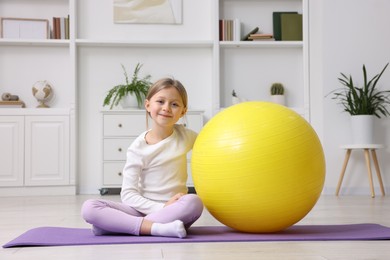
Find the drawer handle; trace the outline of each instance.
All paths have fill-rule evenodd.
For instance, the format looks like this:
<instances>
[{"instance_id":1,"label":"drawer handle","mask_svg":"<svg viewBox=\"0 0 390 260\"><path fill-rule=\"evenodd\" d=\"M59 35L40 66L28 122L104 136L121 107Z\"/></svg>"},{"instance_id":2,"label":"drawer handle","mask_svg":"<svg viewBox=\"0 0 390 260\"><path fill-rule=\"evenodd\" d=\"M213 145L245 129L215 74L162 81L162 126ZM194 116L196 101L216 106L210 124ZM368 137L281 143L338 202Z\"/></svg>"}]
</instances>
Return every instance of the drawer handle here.
<instances>
[{"instance_id":1,"label":"drawer handle","mask_svg":"<svg viewBox=\"0 0 390 260\"><path fill-rule=\"evenodd\" d=\"M122 172L118 172L118 176L122 176Z\"/></svg>"},{"instance_id":2,"label":"drawer handle","mask_svg":"<svg viewBox=\"0 0 390 260\"><path fill-rule=\"evenodd\" d=\"M118 151L121 152L122 152L122 148L118 148Z\"/></svg>"},{"instance_id":3,"label":"drawer handle","mask_svg":"<svg viewBox=\"0 0 390 260\"><path fill-rule=\"evenodd\" d=\"M121 128L122 126L121 122L120 124L119 122L118 127Z\"/></svg>"}]
</instances>

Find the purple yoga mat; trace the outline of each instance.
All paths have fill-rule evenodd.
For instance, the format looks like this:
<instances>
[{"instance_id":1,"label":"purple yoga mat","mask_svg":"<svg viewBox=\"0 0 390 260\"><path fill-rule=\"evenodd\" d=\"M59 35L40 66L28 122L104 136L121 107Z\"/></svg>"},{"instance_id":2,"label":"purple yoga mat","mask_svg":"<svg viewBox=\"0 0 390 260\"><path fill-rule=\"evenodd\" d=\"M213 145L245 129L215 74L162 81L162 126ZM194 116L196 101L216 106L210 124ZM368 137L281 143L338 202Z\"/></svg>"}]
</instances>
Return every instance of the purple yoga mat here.
<instances>
[{"instance_id":1,"label":"purple yoga mat","mask_svg":"<svg viewBox=\"0 0 390 260\"><path fill-rule=\"evenodd\" d=\"M390 228L376 224L350 224L348 225L299 225L293 226L281 232L269 234L258 234L244 233L236 231L224 226L207 226L191 227L186 238L182 239L178 238L145 236L114 235L104 236L94 236L90 229L53 227L41 227L30 230L4 245L4 248L14 247L35 246L60 246L83 245L116 244L162 243L184 243L207 242L233 242L266 241L319 241L342 240L390 240Z\"/></svg>"}]
</instances>

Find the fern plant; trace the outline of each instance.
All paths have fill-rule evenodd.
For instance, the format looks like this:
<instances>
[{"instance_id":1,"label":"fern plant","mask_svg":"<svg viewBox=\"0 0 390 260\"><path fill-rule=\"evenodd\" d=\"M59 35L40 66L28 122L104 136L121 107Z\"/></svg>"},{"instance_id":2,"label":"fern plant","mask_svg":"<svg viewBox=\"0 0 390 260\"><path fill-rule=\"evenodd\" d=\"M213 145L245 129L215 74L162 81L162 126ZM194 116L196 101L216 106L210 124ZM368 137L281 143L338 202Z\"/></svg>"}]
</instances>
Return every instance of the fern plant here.
<instances>
[{"instance_id":1,"label":"fern plant","mask_svg":"<svg viewBox=\"0 0 390 260\"><path fill-rule=\"evenodd\" d=\"M354 82L351 75L349 77L342 73L338 80L344 87L337 89L330 93L333 93L333 99L337 100L343 107L345 112L347 112L351 115L374 115L379 118L382 116L389 116L390 114L387 107L390 103L390 97L389 99L390 91L388 90L379 90L376 88L379 80L389 64L388 62L380 73L376 75L370 80L367 79L367 73L365 65L363 65L363 75L364 83L362 87L358 87Z\"/></svg>"},{"instance_id":2,"label":"fern plant","mask_svg":"<svg viewBox=\"0 0 390 260\"><path fill-rule=\"evenodd\" d=\"M152 83L150 81L151 76L149 75L139 79L139 74L142 64L138 63L136 66L132 76L131 81L130 81L124 65L122 63L121 65L124 72L125 80L125 84L116 85L108 91L107 95L104 100L103 106L110 106L110 109L118 105L122 98L129 94L134 94L137 100L138 107L142 107L143 102L145 98Z\"/></svg>"}]
</instances>

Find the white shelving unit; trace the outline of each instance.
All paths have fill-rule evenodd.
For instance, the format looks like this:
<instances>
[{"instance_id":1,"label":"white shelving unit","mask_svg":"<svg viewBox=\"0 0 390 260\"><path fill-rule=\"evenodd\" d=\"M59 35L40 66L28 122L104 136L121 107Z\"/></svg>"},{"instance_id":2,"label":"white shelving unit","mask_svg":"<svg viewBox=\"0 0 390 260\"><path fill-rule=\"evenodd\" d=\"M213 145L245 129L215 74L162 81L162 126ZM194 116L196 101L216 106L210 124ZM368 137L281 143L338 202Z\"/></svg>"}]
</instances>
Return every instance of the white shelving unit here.
<instances>
[{"instance_id":1,"label":"white shelving unit","mask_svg":"<svg viewBox=\"0 0 390 260\"><path fill-rule=\"evenodd\" d=\"M96 161L101 160L102 149L101 145L96 146L102 136L100 120L103 100L107 91L113 86L122 83L124 79L121 64L125 65L130 75L137 62L144 64L140 74L151 74L153 81L165 76L172 76L180 80L186 86L189 96L190 109L204 111L205 122L225 107L231 106L231 93L233 89L241 96L250 100L269 100L269 86L274 82L281 82L286 86L287 104L310 121L308 49L308 0L183 0L183 25L114 24L112 14L112 0L51 0L0 0L0 17L48 18L52 26L52 16L70 16L70 40L58 40L0 39L0 55L2 59L0 65L0 92L10 92L19 95L29 109L30 113L34 113L36 101L31 94L31 87L34 82L45 79L54 85L55 98L51 104L51 112L61 108L69 111L70 123L70 176L76 175L81 185L80 192L95 192L103 183L102 178L96 178L95 172L102 172ZM265 33L272 33L272 11L296 11L303 14L303 42L220 42L218 36L218 19L240 18L242 25L242 35L257 26Z\"/></svg>"},{"instance_id":2,"label":"white shelving unit","mask_svg":"<svg viewBox=\"0 0 390 260\"><path fill-rule=\"evenodd\" d=\"M215 20L214 29L214 58L216 74L215 85L219 87L215 90L216 102L215 108L218 109L231 105L231 94L233 90L242 97L249 100L269 101L269 89L273 82L282 82L286 89L287 106L293 109L309 120L309 86L308 57L308 0L294 0L290 1L282 0L275 1L259 0L236 1L228 0L220 0L216 2L215 15L220 19L240 19L242 35L246 34L257 26L261 33L273 34L272 13L278 11L295 11L303 15L303 41L219 41L219 23Z\"/></svg>"}]
</instances>

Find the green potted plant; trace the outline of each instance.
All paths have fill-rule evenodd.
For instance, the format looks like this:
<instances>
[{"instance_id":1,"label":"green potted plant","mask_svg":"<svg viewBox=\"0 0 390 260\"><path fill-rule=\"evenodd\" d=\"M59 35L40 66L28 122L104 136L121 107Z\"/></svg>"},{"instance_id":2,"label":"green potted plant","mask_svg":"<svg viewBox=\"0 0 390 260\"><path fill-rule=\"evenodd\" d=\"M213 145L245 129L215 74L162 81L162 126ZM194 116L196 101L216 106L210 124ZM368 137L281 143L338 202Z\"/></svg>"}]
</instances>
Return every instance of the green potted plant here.
<instances>
[{"instance_id":1,"label":"green potted plant","mask_svg":"<svg viewBox=\"0 0 390 260\"><path fill-rule=\"evenodd\" d=\"M282 83L279 83L277 82L272 84L270 90L271 98L271 102L273 102L281 105L285 105L284 87Z\"/></svg>"},{"instance_id":2,"label":"green potted plant","mask_svg":"<svg viewBox=\"0 0 390 260\"><path fill-rule=\"evenodd\" d=\"M354 83L351 75L348 77L342 73L340 78L338 78L339 82L344 86L333 91L333 99L338 100L340 104L344 107L344 111L349 113L351 115L373 115L381 119L381 115L385 116L389 116L390 114L386 106L390 104L389 94L390 90L378 90L376 87L379 80L389 64L388 62L380 73L376 75L370 80L368 82L366 68L363 64L363 76L364 82L362 87L359 87Z\"/></svg>"},{"instance_id":3,"label":"green potted plant","mask_svg":"<svg viewBox=\"0 0 390 260\"><path fill-rule=\"evenodd\" d=\"M125 84L120 84L115 86L108 91L107 95L104 99L103 106L110 106L110 110L111 109L121 103L123 107L136 107L141 108L144 100L152 83L150 81L151 76L149 75L139 79L139 74L142 64L138 63L135 68L133 75L130 81L124 65L122 63L121 65L124 72L125 80ZM128 97L132 98L137 101L132 103L133 105L122 102Z\"/></svg>"},{"instance_id":4,"label":"green potted plant","mask_svg":"<svg viewBox=\"0 0 390 260\"><path fill-rule=\"evenodd\" d=\"M373 143L373 135L374 117L381 118L381 116L388 117L390 114L387 107L390 103L390 97L389 99L390 91L388 90L381 90L377 89L377 83L390 63L387 63L380 73L376 75L369 80L367 76L366 66L363 63L363 85L360 87L354 82L352 76L347 76L343 73L339 73L342 75L337 79L344 86L331 92L333 95L332 99L338 100L336 101L343 106L344 111L351 115L352 131L352 137L355 144L366 144Z\"/></svg>"}]
</instances>

